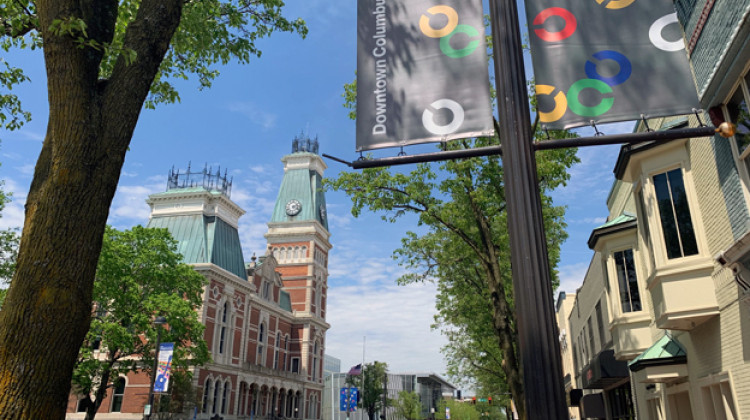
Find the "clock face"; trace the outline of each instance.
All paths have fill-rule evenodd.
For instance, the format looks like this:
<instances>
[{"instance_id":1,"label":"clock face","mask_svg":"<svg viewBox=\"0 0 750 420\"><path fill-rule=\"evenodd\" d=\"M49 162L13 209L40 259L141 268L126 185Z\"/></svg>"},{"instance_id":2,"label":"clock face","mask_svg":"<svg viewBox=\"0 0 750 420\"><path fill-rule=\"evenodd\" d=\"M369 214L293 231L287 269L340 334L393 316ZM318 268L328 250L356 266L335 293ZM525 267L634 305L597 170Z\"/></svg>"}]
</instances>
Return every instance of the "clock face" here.
<instances>
[{"instance_id":1,"label":"clock face","mask_svg":"<svg viewBox=\"0 0 750 420\"><path fill-rule=\"evenodd\" d=\"M293 216L298 214L301 210L301 204L299 201L292 199L287 203L285 208L286 212L289 216Z\"/></svg>"}]
</instances>

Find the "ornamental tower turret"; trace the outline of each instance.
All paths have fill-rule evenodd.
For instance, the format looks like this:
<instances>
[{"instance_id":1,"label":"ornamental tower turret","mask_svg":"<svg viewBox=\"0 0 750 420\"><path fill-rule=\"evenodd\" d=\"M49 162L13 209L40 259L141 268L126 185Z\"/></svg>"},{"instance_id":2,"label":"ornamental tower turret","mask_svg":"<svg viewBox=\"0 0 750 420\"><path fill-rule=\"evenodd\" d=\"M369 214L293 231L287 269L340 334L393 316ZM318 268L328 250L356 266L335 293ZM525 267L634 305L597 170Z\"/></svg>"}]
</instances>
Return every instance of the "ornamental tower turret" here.
<instances>
[{"instance_id":1,"label":"ornamental tower turret","mask_svg":"<svg viewBox=\"0 0 750 420\"><path fill-rule=\"evenodd\" d=\"M320 378L322 374L322 365L325 343L325 333L330 326L325 321L327 296L328 258L331 247L325 197L322 187L323 172L327 167L318 153L318 140L300 135L293 140L292 153L281 158L284 165L284 175L266 235L268 250L278 262L277 270L281 275L284 290L289 293L292 310L297 318L305 320L300 332L302 360L312 378Z\"/></svg>"}]
</instances>

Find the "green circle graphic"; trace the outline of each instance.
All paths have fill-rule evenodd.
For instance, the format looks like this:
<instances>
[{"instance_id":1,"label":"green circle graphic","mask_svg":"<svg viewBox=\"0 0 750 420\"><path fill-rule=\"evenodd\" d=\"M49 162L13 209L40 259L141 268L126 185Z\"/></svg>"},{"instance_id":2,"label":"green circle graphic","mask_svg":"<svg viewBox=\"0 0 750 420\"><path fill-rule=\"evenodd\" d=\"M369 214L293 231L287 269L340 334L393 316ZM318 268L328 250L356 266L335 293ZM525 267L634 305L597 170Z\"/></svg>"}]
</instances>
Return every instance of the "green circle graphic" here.
<instances>
[{"instance_id":1,"label":"green circle graphic","mask_svg":"<svg viewBox=\"0 0 750 420\"><path fill-rule=\"evenodd\" d=\"M597 105L592 107L586 106L579 102L579 96L580 92L587 88L592 88L603 94L613 93L611 87L601 80L593 79L582 79L572 84L567 94L568 105L571 110L578 115L582 116L591 117L598 116L603 114L610 110L614 103L614 98L602 98L601 102Z\"/></svg>"},{"instance_id":2,"label":"green circle graphic","mask_svg":"<svg viewBox=\"0 0 750 420\"><path fill-rule=\"evenodd\" d=\"M455 49L450 45L450 41L453 36L458 33L463 33L472 38L479 36L479 32L473 27L469 25L457 25L455 29L449 35L445 36L440 39L440 50L447 56L453 58L461 58L470 55L473 51L477 49L479 45L479 41L477 40L469 42L465 48L459 49Z\"/></svg>"}]
</instances>

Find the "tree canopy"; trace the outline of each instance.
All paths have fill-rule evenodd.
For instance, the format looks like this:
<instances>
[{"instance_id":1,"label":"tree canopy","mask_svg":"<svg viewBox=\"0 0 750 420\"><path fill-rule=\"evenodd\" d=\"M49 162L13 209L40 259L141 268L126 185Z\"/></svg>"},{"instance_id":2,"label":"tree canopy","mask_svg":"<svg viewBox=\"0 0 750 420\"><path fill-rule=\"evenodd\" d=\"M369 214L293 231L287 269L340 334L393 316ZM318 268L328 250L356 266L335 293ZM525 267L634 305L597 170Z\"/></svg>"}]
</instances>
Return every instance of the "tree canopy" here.
<instances>
[{"instance_id":1,"label":"tree canopy","mask_svg":"<svg viewBox=\"0 0 750 420\"><path fill-rule=\"evenodd\" d=\"M349 382L359 388L359 407L367 412L370 420L375 420L375 414L382 411L387 401L387 373L388 367L386 363L375 361L374 362L363 365L362 374L357 376L353 376L349 377Z\"/></svg>"},{"instance_id":2,"label":"tree canopy","mask_svg":"<svg viewBox=\"0 0 750 420\"><path fill-rule=\"evenodd\" d=\"M42 49L46 69L49 113L46 132L25 205L25 219L15 272L0 315L0 419L63 419L75 362L90 325L93 285L109 208L117 186L125 156L142 108L180 100L173 81L194 78L203 89L219 74L218 66L233 60L244 64L261 54L256 42L278 30L306 35L307 28L301 19L288 19L283 15L284 0L0 0L0 23L3 29L0 45L5 51L15 48ZM19 98L9 93L14 86L27 80L23 70L3 61L0 65L0 124L9 129L18 128L28 119Z\"/></svg>"},{"instance_id":3,"label":"tree canopy","mask_svg":"<svg viewBox=\"0 0 750 420\"><path fill-rule=\"evenodd\" d=\"M207 279L182 262L182 257L177 251L177 244L166 229L151 229L137 226L129 230L120 231L110 227L106 230L94 285L94 314L90 329L80 350L73 377L73 390L82 396L87 420L92 420L115 379L130 372L150 371L155 353L156 329L153 323L155 315L165 315L169 328L164 328L161 336L162 342L175 342L175 347L172 362L172 369L184 371L190 366L202 365L209 360L209 353L203 337L204 326L198 320L198 310L202 303L202 291Z\"/></svg>"},{"instance_id":4,"label":"tree canopy","mask_svg":"<svg viewBox=\"0 0 750 420\"><path fill-rule=\"evenodd\" d=\"M400 391L398 394L398 398L395 402L396 412L399 416L407 420L419 420L421 416L421 402L418 394L413 391Z\"/></svg>"},{"instance_id":5,"label":"tree canopy","mask_svg":"<svg viewBox=\"0 0 750 420\"><path fill-rule=\"evenodd\" d=\"M458 378L468 373L495 392L511 392L516 402L523 402L523 386L516 344L517 340L514 310L502 160L493 156L445 161L438 165L421 164L407 174L382 168L342 174L328 184L331 189L345 191L352 199L352 215L357 216L364 210L380 212L384 221L395 222L405 214L417 214L419 225L427 230L423 233L408 232L393 257L409 271L398 282L436 281L439 288L436 323L452 340L444 349L453 375ZM568 181L567 169L578 160L573 149L546 151L537 155L540 186L551 267L555 267L559 257L559 247L566 237L563 208L553 205L548 192ZM446 143L447 150L472 148L497 144L497 139L476 138ZM519 403L519 413L524 411Z\"/></svg>"}]
</instances>

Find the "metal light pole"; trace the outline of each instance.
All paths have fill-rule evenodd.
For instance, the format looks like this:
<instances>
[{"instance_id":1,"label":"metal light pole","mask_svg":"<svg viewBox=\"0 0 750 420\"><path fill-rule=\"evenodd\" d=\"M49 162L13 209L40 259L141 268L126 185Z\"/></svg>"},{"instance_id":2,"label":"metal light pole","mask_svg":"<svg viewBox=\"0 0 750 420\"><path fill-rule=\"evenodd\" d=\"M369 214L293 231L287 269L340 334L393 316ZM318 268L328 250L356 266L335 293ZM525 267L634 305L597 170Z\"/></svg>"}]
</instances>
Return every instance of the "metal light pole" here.
<instances>
[{"instance_id":1,"label":"metal light pole","mask_svg":"<svg viewBox=\"0 0 750 420\"><path fill-rule=\"evenodd\" d=\"M519 340L519 353L522 363L526 415L529 420L562 420L568 418L564 391L560 353L552 294L550 271L537 175L527 89L516 0L490 0L496 84L499 119L499 133L503 150L503 166L506 195L512 271Z\"/></svg>"},{"instance_id":2,"label":"metal light pole","mask_svg":"<svg viewBox=\"0 0 750 420\"><path fill-rule=\"evenodd\" d=\"M151 414L153 410L155 377L156 377L158 366L159 349L161 340L161 326L167 323L166 317L161 316L157 316L154 320L154 324L156 328L157 332L157 336L154 360L153 366L148 397L148 409L144 415L143 419L148 420L151 418Z\"/></svg>"}]
</instances>

